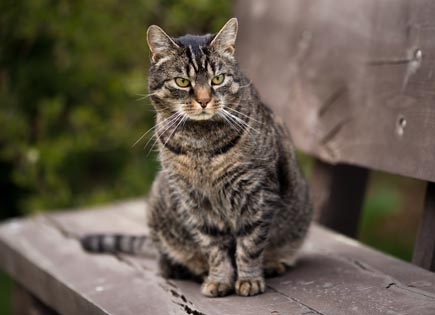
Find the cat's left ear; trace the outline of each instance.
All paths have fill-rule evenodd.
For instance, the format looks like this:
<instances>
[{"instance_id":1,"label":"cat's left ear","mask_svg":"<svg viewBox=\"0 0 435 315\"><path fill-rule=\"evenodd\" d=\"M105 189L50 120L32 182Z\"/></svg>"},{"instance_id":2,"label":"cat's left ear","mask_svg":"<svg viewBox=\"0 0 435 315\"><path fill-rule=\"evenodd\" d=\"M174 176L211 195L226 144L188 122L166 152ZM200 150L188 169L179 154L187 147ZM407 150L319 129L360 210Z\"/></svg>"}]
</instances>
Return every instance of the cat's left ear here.
<instances>
[{"instance_id":1,"label":"cat's left ear","mask_svg":"<svg viewBox=\"0 0 435 315\"><path fill-rule=\"evenodd\" d=\"M221 29L214 37L210 44L210 46L220 52L234 54L235 50L235 44L237 35L238 27L238 22L237 18L231 18Z\"/></svg>"},{"instance_id":2,"label":"cat's left ear","mask_svg":"<svg viewBox=\"0 0 435 315\"><path fill-rule=\"evenodd\" d=\"M153 62L157 62L161 58L173 54L179 47L169 35L164 32L161 28L155 25L150 25L147 31L147 40L151 53L151 57Z\"/></svg>"}]
</instances>

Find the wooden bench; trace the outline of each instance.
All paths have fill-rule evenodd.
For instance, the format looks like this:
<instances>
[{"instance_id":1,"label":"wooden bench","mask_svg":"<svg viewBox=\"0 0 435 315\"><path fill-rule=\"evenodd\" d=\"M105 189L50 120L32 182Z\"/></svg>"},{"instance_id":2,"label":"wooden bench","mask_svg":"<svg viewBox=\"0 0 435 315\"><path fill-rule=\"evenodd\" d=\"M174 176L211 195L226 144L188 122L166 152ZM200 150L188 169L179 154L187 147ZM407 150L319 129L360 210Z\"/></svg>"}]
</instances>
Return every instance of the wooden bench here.
<instances>
[{"instance_id":1,"label":"wooden bench","mask_svg":"<svg viewBox=\"0 0 435 315\"><path fill-rule=\"evenodd\" d=\"M120 255L92 255L84 252L77 241L78 237L90 231L103 232L117 232L146 233L144 211L146 202L139 200L86 210L42 215L22 220L12 220L0 227L0 265L13 277L20 287L16 306L17 314L31 314L28 309L39 309L41 314L47 314L48 308L52 313L69 314L193 314L197 315L250 314L412 314L435 314L435 276L422 269L375 251L339 234L314 225L302 254L298 267L281 277L268 279L266 294L248 298L233 296L212 299L204 297L200 294L199 284L189 281L166 280L156 275L156 264L153 257L132 257Z\"/></svg>"},{"instance_id":2,"label":"wooden bench","mask_svg":"<svg viewBox=\"0 0 435 315\"><path fill-rule=\"evenodd\" d=\"M122 255L90 255L81 249L77 238L89 232L147 233L145 222L145 200L136 200L97 208L46 214L8 221L0 226L0 266L10 274L17 284L14 301L14 309L16 314L237 314L406 314L435 315L435 274L425 269L434 270L435 214L435 116L432 72L435 58L435 42L433 38L435 5L428 1L350 1L344 0L296 1L238 0L235 8L240 24L238 52L242 66L253 80L263 97L288 124L298 148L318 158L311 181L320 223L350 236L355 235L368 175L367 168L387 171L428 181L425 205L413 261L422 268L381 253L314 223L297 267L285 275L267 280L267 291L262 295L246 298L235 296L212 299L201 296L198 282L166 280L157 275L153 256L133 257Z\"/></svg>"},{"instance_id":3,"label":"wooden bench","mask_svg":"<svg viewBox=\"0 0 435 315\"><path fill-rule=\"evenodd\" d=\"M435 74L435 41L433 37L435 9L435 3L428 1L386 1L366 0L362 1L328 0L319 2L281 0L270 2L263 0L252 3L248 0L239 0L236 7L240 20L239 59L243 61L242 66L258 88L262 96L286 122L299 149L318 158L312 178L313 200L320 211L319 222L349 236L355 236L368 176L368 168L420 179L428 182L424 210L416 243L413 262L427 269L435 271Z\"/></svg>"}]
</instances>

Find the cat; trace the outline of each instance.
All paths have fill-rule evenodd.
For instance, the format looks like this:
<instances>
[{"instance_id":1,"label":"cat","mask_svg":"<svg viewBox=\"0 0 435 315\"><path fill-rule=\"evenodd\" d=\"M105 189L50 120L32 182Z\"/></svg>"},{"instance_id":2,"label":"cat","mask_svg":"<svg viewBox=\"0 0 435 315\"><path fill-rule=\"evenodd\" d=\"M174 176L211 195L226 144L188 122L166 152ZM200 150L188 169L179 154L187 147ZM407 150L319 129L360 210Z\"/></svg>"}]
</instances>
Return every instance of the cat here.
<instances>
[{"instance_id":1,"label":"cat","mask_svg":"<svg viewBox=\"0 0 435 315\"><path fill-rule=\"evenodd\" d=\"M159 27L154 25L148 27L147 38L151 54L151 65L149 71L149 88L150 98L157 113L155 133L159 149L159 156L162 168L154 181L148 201L148 222L151 238L159 254L159 265L162 276L171 278L194 277L202 280L201 292L208 297L224 296L234 292L242 296L251 296L265 292L265 276L284 273L287 267L294 264L296 255L304 240L311 221L312 211L307 184L298 165L289 132L284 125L262 101L253 85L242 73L234 54L238 25L237 18L231 18L216 35L187 35L173 39ZM90 235L81 240L88 251L119 251L135 253L142 247L146 237Z\"/></svg>"}]
</instances>

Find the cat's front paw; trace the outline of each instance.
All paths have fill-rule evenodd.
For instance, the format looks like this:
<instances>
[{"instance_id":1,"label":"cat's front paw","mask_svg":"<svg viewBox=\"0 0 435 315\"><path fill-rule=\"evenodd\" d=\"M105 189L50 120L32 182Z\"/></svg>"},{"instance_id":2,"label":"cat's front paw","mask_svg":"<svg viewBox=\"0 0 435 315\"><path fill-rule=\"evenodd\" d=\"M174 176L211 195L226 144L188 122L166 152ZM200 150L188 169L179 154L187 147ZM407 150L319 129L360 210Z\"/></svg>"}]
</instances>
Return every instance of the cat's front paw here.
<instances>
[{"instance_id":1,"label":"cat's front paw","mask_svg":"<svg viewBox=\"0 0 435 315\"><path fill-rule=\"evenodd\" d=\"M235 286L235 290L237 295L244 296L251 296L263 293L265 290L265 281L263 277L255 277L257 278L244 279L240 279L236 281Z\"/></svg>"},{"instance_id":2,"label":"cat's front paw","mask_svg":"<svg viewBox=\"0 0 435 315\"><path fill-rule=\"evenodd\" d=\"M228 282L221 282L209 279L206 279L203 283L201 287L201 291L203 295L210 297L220 297L228 295L233 289L233 284Z\"/></svg>"}]
</instances>

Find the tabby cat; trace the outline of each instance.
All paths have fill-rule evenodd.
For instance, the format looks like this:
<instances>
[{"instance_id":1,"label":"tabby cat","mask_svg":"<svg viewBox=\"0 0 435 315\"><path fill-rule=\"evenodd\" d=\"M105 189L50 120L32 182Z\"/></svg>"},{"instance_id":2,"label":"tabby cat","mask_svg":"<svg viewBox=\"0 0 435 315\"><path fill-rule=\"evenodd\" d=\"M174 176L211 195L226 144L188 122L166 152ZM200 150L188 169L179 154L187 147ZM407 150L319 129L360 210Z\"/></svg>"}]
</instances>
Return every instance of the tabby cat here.
<instances>
[{"instance_id":1,"label":"tabby cat","mask_svg":"<svg viewBox=\"0 0 435 315\"><path fill-rule=\"evenodd\" d=\"M162 169L154 182L148 204L148 221L152 240L159 253L160 270L163 276L176 278L190 276L203 279L201 292L209 297L224 296L232 292L242 296L252 296L265 291L265 275L282 273L294 263L295 256L307 233L312 214L307 185L297 163L293 146L288 131L261 100L252 84L241 72L234 55L238 23L236 18L231 18L216 35L169 37L159 26L151 25L147 33L148 44L151 51L151 66L149 72L149 86L150 98L157 113L155 133L158 144ZM141 250L145 237L92 235L82 239L83 246L90 251L120 251L133 253Z\"/></svg>"}]
</instances>

